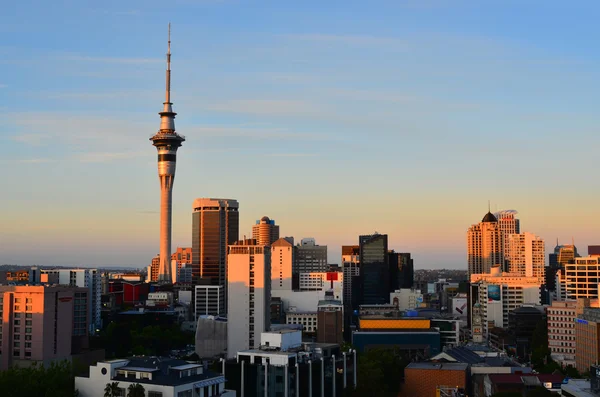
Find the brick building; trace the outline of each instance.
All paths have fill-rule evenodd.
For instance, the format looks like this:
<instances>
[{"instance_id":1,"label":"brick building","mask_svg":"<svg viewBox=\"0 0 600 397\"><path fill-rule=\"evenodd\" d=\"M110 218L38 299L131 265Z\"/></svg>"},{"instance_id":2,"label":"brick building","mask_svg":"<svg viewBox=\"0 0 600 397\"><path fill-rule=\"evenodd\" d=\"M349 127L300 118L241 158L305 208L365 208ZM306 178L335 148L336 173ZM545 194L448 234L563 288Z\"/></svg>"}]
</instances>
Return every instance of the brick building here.
<instances>
[{"instance_id":1,"label":"brick building","mask_svg":"<svg viewBox=\"0 0 600 397\"><path fill-rule=\"evenodd\" d=\"M469 377L468 364L464 363L443 363L421 362L415 362L408 365L405 369L405 382L402 388L401 396L410 397L427 397L436 396L436 391L441 387L456 387L460 390L466 390L470 382Z\"/></svg>"}]
</instances>

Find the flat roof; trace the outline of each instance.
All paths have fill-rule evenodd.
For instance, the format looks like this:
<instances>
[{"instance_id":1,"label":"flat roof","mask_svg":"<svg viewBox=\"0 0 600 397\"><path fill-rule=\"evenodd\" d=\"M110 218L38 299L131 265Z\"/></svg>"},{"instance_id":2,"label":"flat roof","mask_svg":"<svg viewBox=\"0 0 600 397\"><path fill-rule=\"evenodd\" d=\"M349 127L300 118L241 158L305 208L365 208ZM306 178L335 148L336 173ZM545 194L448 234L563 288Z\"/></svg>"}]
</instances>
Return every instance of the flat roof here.
<instances>
[{"instance_id":1,"label":"flat roof","mask_svg":"<svg viewBox=\"0 0 600 397\"><path fill-rule=\"evenodd\" d=\"M405 368L410 369L414 369L437 370L446 370L461 371L465 371L468 367L468 363L442 363L420 362L414 362L416 363L411 363Z\"/></svg>"},{"instance_id":2,"label":"flat roof","mask_svg":"<svg viewBox=\"0 0 600 397\"><path fill-rule=\"evenodd\" d=\"M295 333L300 332L299 330L295 329L283 329L279 330L275 330L262 332L265 334L278 334Z\"/></svg>"},{"instance_id":3,"label":"flat roof","mask_svg":"<svg viewBox=\"0 0 600 397\"><path fill-rule=\"evenodd\" d=\"M568 383L561 385L561 390L565 391L578 397L597 397L597 395L591 391L591 385L589 380L581 379L568 379Z\"/></svg>"},{"instance_id":4,"label":"flat roof","mask_svg":"<svg viewBox=\"0 0 600 397\"><path fill-rule=\"evenodd\" d=\"M203 366L200 364L184 364L186 365L174 366L176 367L171 367L171 369L180 370L186 370L201 367Z\"/></svg>"}]
</instances>

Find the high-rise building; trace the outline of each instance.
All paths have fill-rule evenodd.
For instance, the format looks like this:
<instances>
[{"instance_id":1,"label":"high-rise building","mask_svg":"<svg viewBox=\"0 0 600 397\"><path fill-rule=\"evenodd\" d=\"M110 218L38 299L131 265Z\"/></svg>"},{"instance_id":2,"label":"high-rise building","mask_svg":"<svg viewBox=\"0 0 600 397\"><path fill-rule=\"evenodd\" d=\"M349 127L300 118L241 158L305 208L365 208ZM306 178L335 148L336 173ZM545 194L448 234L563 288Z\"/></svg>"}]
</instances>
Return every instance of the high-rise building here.
<instances>
[{"instance_id":1,"label":"high-rise building","mask_svg":"<svg viewBox=\"0 0 600 397\"><path fill-rule=\"evenodd\" d=\"M575 258L575 263L568 263L564 265L564 279L558 280L562 285L556 289L565 289L565 296L567 300L582 298L597 298L600 291L598 287L600 280L600 257L590 256L589 257Z\"/></svg>"},{"instance_id":2,"label":"high-rise building","mask_svg":"<svg viewBox=\"0 0 600 397\"><path fill-rule=\"evenodd\" d=\"M391 290L389 286L390 283L388 245L388 235L374 234L372 235L364 235L359 237L360 255L360 274L358 278L360 285L352 288L358 288L358 302L353 302L353 307L356 309L358 305L388 304Z\"/></svg>"},{"instance_id":3,"label":"high-rise building","mask_svg":"<svg viewBox=\"0 0 600 397\"><path fill-rule=\"evenodd\" d=\"M159 281L167 283L173 283L170 264L171 252L172 203L172 192L176 168L176 156L177 150L185 140L185 137L176 132L174 122L176 114L172 109L172 105L170 95L170 80L171 76L170 63L171 54L170 47L170 24L169 27L169 34L167 58L166 85L166 96L163 109L159 114L161 117L161 123L159 131L150 138L158 152L158 171L161 188L160 242L160 252Z\"/></svg>"},{"instance_id":4,"label":"high-rise building","mask_svg":"<svg viewBox=\"0 0 600 397\"><path fill-rule=\"evenodd\" d=\"M199 278L210 279L211 285L223 285L226 290L227 280L227 246L236 242L239 235L239 205L237 200L213 198L198 198L193 203L192 226L192 270L195 283Z\"/></svg>"},{"instance_id":5,"label":"high-rise building","mask_svg":"<svg viewBox=\"0 0 600 397\"><path fill-rule=\"evenodd\" d=\"M160 254L158 254L153 258L152 259L151 264L148 268L147 273L148 273L147 282L157 282L158 280L159 274L160 260Z\"/></svg>"},{"instance_id":6,"label":"high-rise building","mask_svg":"<svg viewBox=\"0 0 600 397\"><path fill-rule=\"evenodd\" d=\"M2 325L2 331L0 335L0 370L4 370L12 366L29 366L36 362L41 365L47 365L54 361L69 359L75 348L85 348L87 343L89 323L88 318L88 288L53 286L0 286L0 317Z\"/></svg>"},{"instance_id":7,"label":"high-rise building","mask_svg":"<svg viewBox=\"0 0 600 397\"><path fill-rule=\"evenodd\" d=\"M253 225L252 230L252 238L257 240L259 245L271 246L272 243L279 239L279 226L275 224L275 220L271 220L266 215L259 220L257 220L255 225Z\"/></svg>"},{"instance_id":8,"label":"high-rise building","mask_svg":"<svg viewBox=\"0 0 600 397\"><path fill-rule=\"evenodd\" d=\"M260 346L260 334L270 329L271 268L271 250L266 246L257 245L256 240L244 240L228 247L228 297L227 301L228 315L227 354L229 358L233 358L238 351L256 348Z\"/></svg>"},{"instance_id":9,"label":"high-rise building","mask_svg":"<svg viewBox=\"0 0 600 397\"><path fill-rule=\"evenodd\" d=\"M512 234L520 234L520 220L515 217L519 213L515 210L504 210L494 214L498 221L498 225L500 233L501 241L501 245L503 253L504 264L503 271L508 271L510 265L509 264L508 253L510 248L509 243L508 237Z\"/></svg>"},{"instance_id":10,"label":"high-rise building","mask_svg":"<svg viewBox=\"0 0 600 397\"><path fill-rule=\"evenodd\" d=\"M543 239L529 232L515 234L511 234L507 236L508 245L507 256L509 266L508 273L519 274L526 277L538 277L540 285L545 283L545 244Z\"/></svg>"},{"instance_id":11,"label":"high-rise building","mask_svg":"<svg viewBox=\"0 0 600 397\"><path fill-rule=\"evenodd\" d=\"M502 255L502 238L497 218L489 211L484 217L480 223L472 225L467 232L468 271L469 275L489 273L492 266L499 265L505 266Z\"/></svg>"},{"instance_id":12,"label":"high-rise building","mask_svg":"<svg viewBox=\"0 0 600 397\"><path fill-rule=\"evenodd\" d=\"M352 295L352 278L359 276L360 268L360 245L352 245L350 246L342 246L342 261L344 301L347 305L351 305Z\"/></svg>"},{"instance_id":13,"label":"high-rise building","mask_svg":"<svg viewBox=\"0 0 600 397\"><path fill-rule=\"evenodd\" d=\"M102 285L102 279L100 271L96 269L41 269L41 275L47 275L48 279L46 281L51 284L55 284L74 287L85 288L88 290L87 301L88 306L87 311L89 314L88 324L90 333L93 334L102 328L101 307Z\"/></svg>"},{"instance_id":14,"label":"high-rise building","mask_svg":"<svg viewBox=\"0 0 600 397\"><path fill-rule=\"evenodd\" d=\"M292 270L295 254L294 241L292 237L285 237L274 241L271 245L271 290L292 290Z\"/></svg>"},{"instance_id":15,"label":"high-rise building","mask_svg":"<svg viewBox=\"0 0 600 397\"><path fill-rule=\"evenodd\" d=\"M583 307L580 313L579 309L575 321L575 334L576 346L575 353L576 369L582 373L588 371L592 365L595 365L600 362L600 308L588 307Z\"/></svg>"},{"instance_id":16,"label":"high-rise building","mask_svg":"<svg viewBox=\"0 0 600 397\"><path fill-rule=\"evenodd\" d=\"M413 260L410 253L397 253L392 250L388 253L389 259L390 272L389 276L390 284L390 291L394 291L398 289L409 289L413 287L414 271L414 267Z\"/></svg>"},{"instance_id":17,"label":"high-rise building","mask_svg":"<svg viewBox=\"0 0 600 397\"><path fill-rule=\"evenodd\" d=\"M329 266L327 262L327 246L323 246L317 245L315 239L311 238L303 238L300 244L296 246L296 257L294 269L294 273L299 274L299 273L316 272L326 272L329 270Z\"/></svg>"},{"instance_id":18,"label":"high-rise building","mask_svg":"<svg viewBox=\"0 0 600 397\"><path fill-rule=\"evenodd\" d=\"M557 273L568 263L574 263L575 258L580 257L574 244L568 245L560 245L557 238L557 243L553 253L549 254L549 261L548 266L545 271L546 277L546 288L551 291L556 291L557 286L556 281L556 277L562 277ZM555 294L557 300L561 300L558 294ZM562 271L562 276L564 276L564 271Z\"/></svg>"}]
</instances>

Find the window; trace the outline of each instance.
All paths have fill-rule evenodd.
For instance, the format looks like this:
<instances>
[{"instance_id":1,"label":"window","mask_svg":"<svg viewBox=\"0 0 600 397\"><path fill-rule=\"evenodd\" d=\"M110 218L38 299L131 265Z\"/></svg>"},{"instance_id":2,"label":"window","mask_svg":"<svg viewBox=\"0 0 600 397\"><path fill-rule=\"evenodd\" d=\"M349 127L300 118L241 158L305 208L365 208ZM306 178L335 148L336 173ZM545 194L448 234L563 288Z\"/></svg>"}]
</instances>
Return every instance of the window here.
<instances>
[{"instance_id":1,"label":"window","mask_svg":"<svg viewBox=\"0 0 600 397\"><path fill-rule=\"evenodd\" d=\"M15 298L14 302L17 303L21 303L21 298Z\"/></svg>"},{"instance_id":2,"label":"window","mask_svg":"<svg viewBox=\"0 0 600 397\"><path fill-rule=\"evenodd\" d=\"M32 313L26 313L26 318L32 318Z\"/></svg>"},{"instance_id":3,"label":"window","mask_svg":"<svg viewBox=\"0 0 600 397\"><path fill-rule=\"evenodd\" d=\"M27 333L31 333L32 332L32 328L29 327L25 329L26 334Z\"/></svg>"},{"instance_id":4,"label":"window","mask_svg":"<svg viewBox=\"0 0 600 397\"><path fill-rule=\"evenodd\" d=\"M26 321L25 325L27 326L31 326L32 324L32 320L26 320Z\"/></svg>"},{"instance_id":5,"label":"window","mask_svg":"<svg viewBox=\"0 0 600 397\"><path fill-rule=\"evenodd\" d=\"M13 346L16 348L19 348L20 346L20 342L17 341L16 343L15 341Z\"/></svg>"},{"instance_id":6,"label":"window","mask_svg":"<svg viewBox=\"0 0 600 397\"><path fill-rule=\"evenodd\" d=\"M163 396L162 392L153 391L149 391L148 393L148 397L161 397Z\"/></svg>"},{"instance_id":7,"label":"window","mask_svg":"<svg viewBox=\"0 0 600 397\"><path fill-rule=\"evenodd\" d=\"M32 298L26 298L26 303L32 303Z\"/></svg>"},{"instance_id":8,"label":"window","mask_svg":"<svg viewBox=\"0 0 600 397\"><path fill-rule=\"evenodd\" d=\"M30 358L32 353L30 351L26 351L25 353L25 357L28 358Z\"/></svg>"},{"instance_id":9,"label":"window","mask_svg":"<svg viewBox=\"0 0 600 397\"><path fill-rule=\"evenodd\" d=\"M28 305L27 307L26 305L26 311L32 311L32 306Z\"/></svg>"},{"instance_id":10,"label":"window","mask_svg":"<svg viewBox=\"0 0 600 397\"><path fill-rule=\"evenodd\" d=\"M15 311L19 311L20 310L20 306L15 305L14 308Z\"/></svg>"},{"instance_id":11,"label":"window","mask_svg":"<svg viewBox=\"0 0 600 397\"><path fill-rule=\"evenodd\" d=\"M27 341L28 340L32 340L32 336L30 335L25 335L25 340Z\"/></svg>"},{"instance_id":12,"label":"window","mask_svg":"<svg viewBox=\"0 0 600 397\"><path fill-rule=\"evenodd\" d=\"M14 313L14 318L20 318L21 317L21 313Z\"/></svg>"},{"instance_id":13,"label":"window","mask_svg":"<svg viewBox=\"0 0 600 397\"><path fill-rule=\"evenodd\" d=\"M16 357L20 357L20 351L18 350L14 350L13 352L13 356Z\"/></svg>"},{"instance_id":14,"label":"window","mask_svg":"<svg viewBox=\"0 0 600 397\"><path fill-rule=\"evenodd\" d=\"M192 397L192 389L184 391L182 391L177 394L178 397ZM207 393L203 395L207 395L205 396L209 395Z\"/></svg>"},{"instance_id":15,"label":"window","mask_svg":"<svg viewBox=\"0 0 600 397\"><path fill-rule=\"evenodd\" d=\"M31 342L25 342L25 348L31 348L32 346Z\"/></svg>"},{"instance_id":16,"label":"window","mask_svg":"<svg viewBox=\"0 0 600 397\"><path fill-rule=\"evenodd\" d=\"M14 335L14 340L20 340L20 335Z\"/></svg>"}]
</instances>

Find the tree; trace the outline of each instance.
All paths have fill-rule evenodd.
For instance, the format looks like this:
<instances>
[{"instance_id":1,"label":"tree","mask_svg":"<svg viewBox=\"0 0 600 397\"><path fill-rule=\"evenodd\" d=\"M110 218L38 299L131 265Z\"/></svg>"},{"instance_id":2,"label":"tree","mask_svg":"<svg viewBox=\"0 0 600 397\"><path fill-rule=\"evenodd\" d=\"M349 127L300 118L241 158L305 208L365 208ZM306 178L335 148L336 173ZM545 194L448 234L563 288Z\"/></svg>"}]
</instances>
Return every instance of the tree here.
<instances>
[{"instance_id":1,"label":"tree","mask_svg":"<svg viewBox=\"0 0 600 397\"><path fill-rule=\"evenodd\" d=\"M145 391L144 387L140 384L138 383L134 383L136 384L131 384L128 388L128 392L127 397L145 397Z\"/></svg>"},{"instance_id":2,"label":"tree","mask_svg":"<svg viewBox=\"0 0 600 397\"><path fill-rule=\"evenodd\" d=\"M519 392L508 392L504 391L506 392L499 392L492 395L491 397L522 397L522 394Z\"/></svg>"},{"instance_id":3,"label":"tree","mask_svg":"<svg viewBox=\"0 0 600 397\"><path fill-rule=\"evenodd\" d=\"M119 382L113 382L111 383L107 383L104 390L104 397L118 397L120 393Z\"/></svg>"},{"instance_id":4,"label":"tree","mask_svg":"<svg viewBox=\"0 0 600 397\"><path fill-rule=\"evenodd\" d=\"M537 387L530 391L525 395L528 397L552 397L553 393L549 391L549 390L542 386L537 386Z\"/></svg>"},{"instance_id":5,"label":"tree","mask_svg":"<svg viewBox=\"0 0 600 397\"><path fill-rule=\"evenodd\" d=\"M74 385L74 378L71 364L64 360L63 362L53 363L48 366L37 365L35 362L29 367L24 368L12 367L6 370L0 372L0 389L3 397L39 396L50 397L73 396L77 395Z\"/></svg>"}]
</instances>

